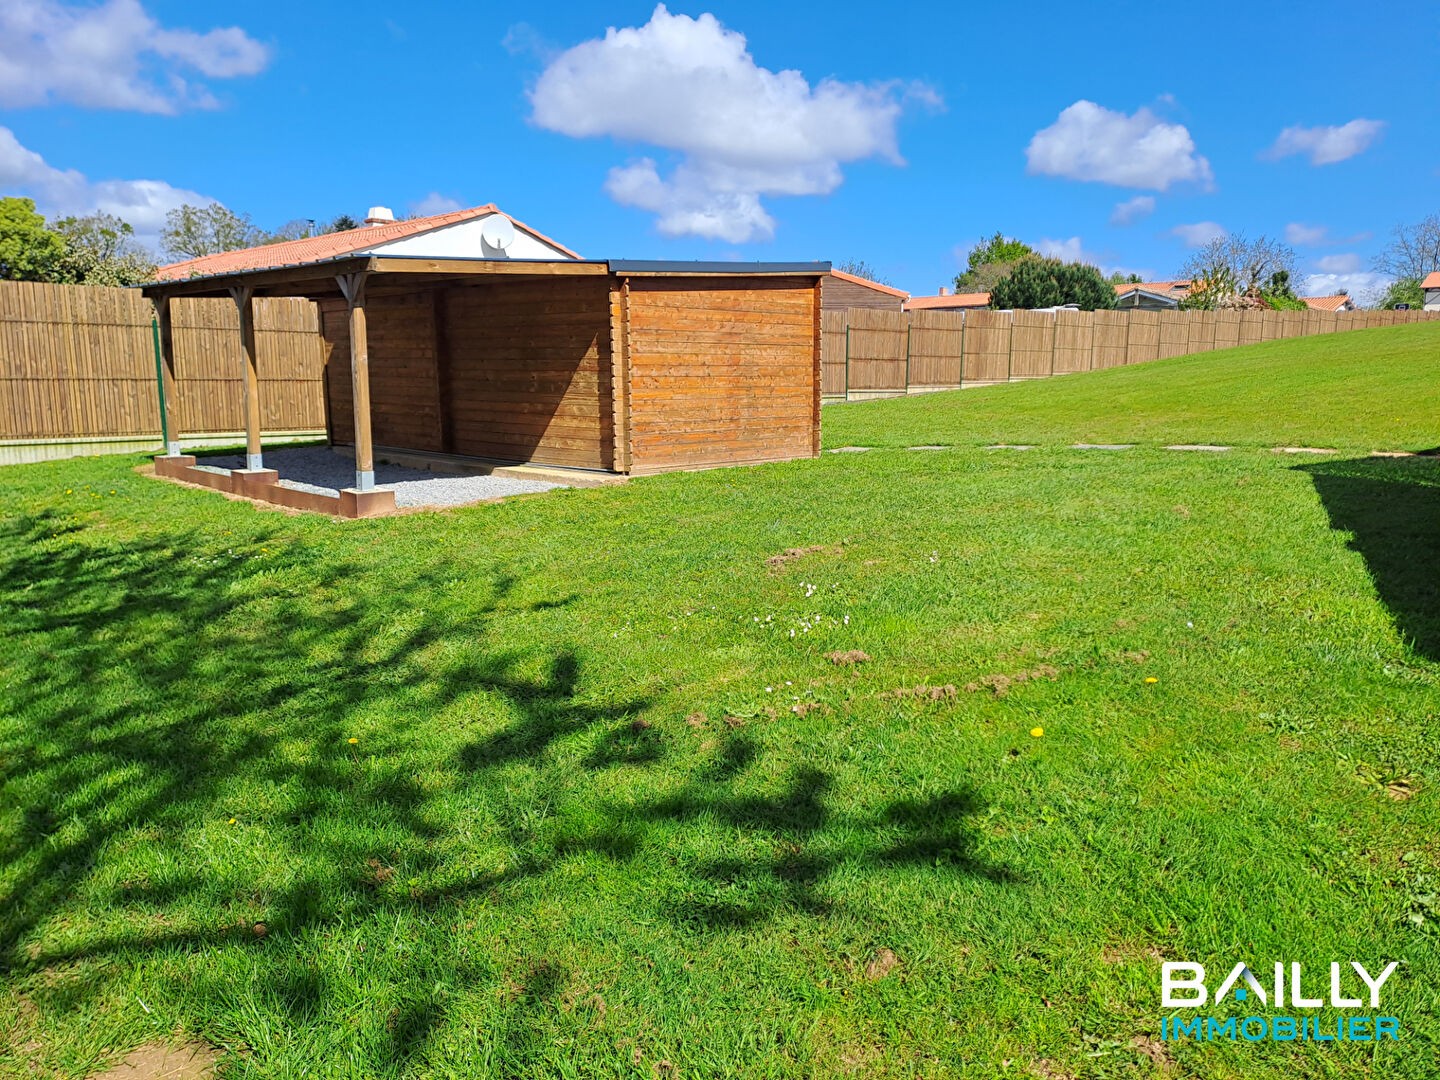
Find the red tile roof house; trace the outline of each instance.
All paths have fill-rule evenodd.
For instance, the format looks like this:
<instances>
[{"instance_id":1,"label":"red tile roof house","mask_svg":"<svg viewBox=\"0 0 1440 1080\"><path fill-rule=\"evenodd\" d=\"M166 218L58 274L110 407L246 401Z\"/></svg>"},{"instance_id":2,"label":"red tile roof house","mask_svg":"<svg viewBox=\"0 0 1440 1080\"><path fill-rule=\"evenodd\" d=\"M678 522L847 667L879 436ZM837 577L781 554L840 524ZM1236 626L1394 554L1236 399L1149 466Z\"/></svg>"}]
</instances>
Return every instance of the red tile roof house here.
<instances>
[{"instance_id":1,"label":"red tile roof house","mask_svg":"<svg viewBox=\"0 0 1440 1080\"><path fill-rule=\"evenodd\" d=\"M1423 310L1430 311L1440 311L1440 269L1426 276L1422 281L1423 297Z\"/></svg>"},{"instance_id":2,"label":"red tile roof house","mask_svg":"<svg viewBox=\"0 0 1440 1080\"><path fill-rule=\"evenodd\" d=\"M156 304L166 416L172 432L177 430L175 352L170 324L171 301L184 297L231 297L239 310L247 468L217 479L172 443L156 463L157 474L287 506L355 517L393 511L394 492L375 488L375 458L457 471L514 463L570 470L575 482L649 473L810 457L819 455L821 282L831 269L827 262L704 262L589 260L488 205L403 222L375 207L363 228L197 258L162 268L142 292ZM356 485L331 496L288 488L263 463L253 300L261 296L303 297L319 307L326 426L331 446L354 448Z\"/></svg>"},{"instance_id":3,"label":"red tile roof house","mask_svg":"<svg viewBox=\"0 0 1440 1080\"><path fill-rule=\"evenodd\" d=\"M857 307L862 308L901 311L903 302L910 296L907 292L833 268L822 281L822 311L843 310Z\"/></svg>"},{"instance_id":4,"label":"red tile roof house","mask_svg":"<svg viewBox=\"0 0 1440 1080\"><path fill-rule=\"evenodd\" d=\"M1301 297L1302 301L1309 310L1328 312L1352 311L1356 309L1352 299L1347 294L1335 294L1335 295L1316 297Z\"/></svg>"},{"instance_id":5,"label":"red tile roof house","mask_svg":"<svg viewBox=\"0 0 1440 1080\"><path fill-rule=\"evenodd\" d=\"M951 293L947 287L941 287L937 295L913 296L904 302L903 310L908 311L933 309L958 311L988 309L991 295L987 292Z\"/></svg>"},{"instance_id":6,"label":"red tile roof house","mask_svg":"<svg viewBox=\"0 0 1440 1080\"><path fill-rule=\"evenodd\" d=\"M1155 282L1121 283L1114 286L1118 307L1122 309L1161 310L1174 310L1189 292L1192 282L1187 279Z\"/></svg>"}]
</instances>

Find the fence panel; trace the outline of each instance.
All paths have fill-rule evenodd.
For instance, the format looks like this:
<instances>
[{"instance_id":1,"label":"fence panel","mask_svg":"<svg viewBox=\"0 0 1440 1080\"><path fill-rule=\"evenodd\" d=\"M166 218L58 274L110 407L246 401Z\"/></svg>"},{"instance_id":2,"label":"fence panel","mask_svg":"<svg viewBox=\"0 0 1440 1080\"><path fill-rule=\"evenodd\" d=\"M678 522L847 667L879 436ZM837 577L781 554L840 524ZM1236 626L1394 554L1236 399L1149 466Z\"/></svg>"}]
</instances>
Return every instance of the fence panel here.
<instances>
[{"instance_id":1,"label":"fence panel","mask_svg":"<svg viewBox=\"0 0 1440 1080\"><path fill-rule=\"evenodd\" d=\"M1129 320L1129 328L1125 364L1145 362L1157 359L1159 355L1161 313L1157 311L1133 310L1127 313Z\"/></svg>"},{"instance_id":2,"label":"fence panel","mask_svg":"<svg viewBox=\"0 0 1440 1080\"><path fill-rule=\"evenodd\" d=\"M19 282L0 283L0 439L72 439L158 436L160 425L151 304L137 290ZM241 410L242 365L236 305L225 299L175 300L172 315L182 436L232 432L243 429ZM315 305L301 299L260 299L256 303L257 364L261 381L262 424L269 431L320 430L325 426L319 325Z\"/></svg>"},{"instance_id":3,"label":"fence panel","mask_svg":"<svg viewBox=\"0 0 1440 1080\"><path fill-rule=\"evenodd\" d=\"M904 312L875 309L851 308L849 312L849 392L886 393L905 393L907 385L908 323Z\"/></svg>"},{"instance_id":4,"label":"fence panel","mask_svg":"<svg viewBox=\"0 0 1440 1080\"><path fill-rule=\"evenodd\" d=\"M839 397L845 395L847 388L846 356L848 323L848 310L843 310L821 311L821 387L822 397Z\"/></svg>"},{"instance_id":5,"label":"fence panel","mask_svg":"<svg viewBox=\"0 0 1440 1080\"><path fill-rule=\"evenodd\" d=\"M1188 312L1172 311L1159 312L1159 325L1158 358L1168 358L1189 353L1189 333L1190 323L1187 317Z\"/></svg>"},{"instance_id":6,"label":"fence panel","mask_svg":"<svg viewBox=\"0 0 1440 1080\"><path fill-rule=\"evenodd\" d=\"M978 310L966 313L963 360L963 376L965 384L987 382L1006 382L1010 376L1010 352L1012 328L1010 312Z\"/></svg>"},{"instance_id":7,"label":"fence panel","mask_svg":"<svg viewBox=\"0 0 1440 1080\"><path fill-rule=\"evenodd\" d=\"M962 356L966 313L962 311L953 312L923 309L910 313L910 382L912 387L927 389L959 388L963 380Z\"/></svg>"},{"instance_id":8,"label":"fence panel","mask_svg":"<svg viewBox=\"0 0 1440 1080\"><path fill-rule=\"evenodd\" d=\"M1130 312L1116 311L1098 311L1092 312L1094 353L1092 367L1098 369L1120 366L1126 363L1127 344Z\"/></svg>"},{"instance_id":9,"label":"fence panel","mask_svg":"<svg viewBox=\"0 0 1440 1080\"><path fill-rule=\"evenodd\" d=\"M1093 362L1095 325L1092 312L1074 311L1060 311L1056 313L1054 356L1054 374L1067 374L1089 370Z\"/></svg>"},{"instance_id":10,"label":"fence panel","mask_svg":"<svg viewBox=\"0 0 1440 1080\"><path fill-rule=\"evenodd\" d=\"M1010 377L1016 379L1043 378L1054 374L1055 313L1051 312L1020 310L1013 313Z\"/></svg>"}]
</instances>

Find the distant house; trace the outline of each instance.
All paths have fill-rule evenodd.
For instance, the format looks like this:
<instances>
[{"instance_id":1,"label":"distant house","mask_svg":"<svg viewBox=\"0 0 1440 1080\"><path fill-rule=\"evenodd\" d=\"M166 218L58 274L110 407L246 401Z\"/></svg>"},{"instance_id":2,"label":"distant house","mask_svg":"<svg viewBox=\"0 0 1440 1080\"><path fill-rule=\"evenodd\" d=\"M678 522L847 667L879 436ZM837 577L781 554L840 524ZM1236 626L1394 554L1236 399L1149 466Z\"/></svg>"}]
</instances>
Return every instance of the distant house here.
<instances>
[{"instance_id":1,"label":"distant house","mask_svg":"<svg viewBox=\"0 0 1440 1080\"><path fill-rule=\"evenodd\" d=\"M399 221L387 207L372 207L363 227L204 256L160 267L156 278L167 281L302 264L336 258L365 255L432 258L482 258L492 260L578 260L580 255L502 212L492 204Z\"/></svg>"},{"instance_id":2,"label":"distant house","mask_svg":"<svg viewBox=\"0 0 1440 1080\"><path fill-rule=\"evenodd\" d=\"M821 303L822 311L865 308L900 311L909 294L901 290L839 270L832 270L822 278L821 291Z\"/></svg>"},{"instance_id":3,"label":"distant house","mask_svg":"<svg viewBox=\"0 0 1440 1080\"><path fill-rule=\"evenodd\" d=\"M1424 298L1423 309L1427 311L1440 311L1440 271L1433 271L1422 280L1422 288L1424 292Z\"/></svg>"},{"instance_id":4,"label":"distant house","mask_svg":"<svg viewBox=\"0 0 1440 1080\"><path fill-rule=\"evenodd\" d=\"M959 311L985 309L989 307L990 296L989 292L951 293L948 288L942 287L937 295L911 297L904 302L903 309L907 311L935 309Z\"/></svg>"},{"instance_id":5,"label":"distant house","mask_svg":"<svg viewBox=\"0 0 1440 1080\"><path fill-rule=\"evenodd\" d=\"M1187 296L1191 287L1191 280L1173 280L1156 282L1122 283L1114 285L1118 307L1122 309L1161 310L1175 310L1180 301Z\"/></svg>"},{"instance_id":6,"label":"distant house","mask_svg":"<svg viewBox=\"0 0 1440 1080\"><path fill-rule=\"evenodd\" d=\"M1306 297L1300 298L1308 309L1325 312L1354 311L1356 306L1347 294L1336 294L1336 295L1316 297Z\"/></svg>"}]
</instances>

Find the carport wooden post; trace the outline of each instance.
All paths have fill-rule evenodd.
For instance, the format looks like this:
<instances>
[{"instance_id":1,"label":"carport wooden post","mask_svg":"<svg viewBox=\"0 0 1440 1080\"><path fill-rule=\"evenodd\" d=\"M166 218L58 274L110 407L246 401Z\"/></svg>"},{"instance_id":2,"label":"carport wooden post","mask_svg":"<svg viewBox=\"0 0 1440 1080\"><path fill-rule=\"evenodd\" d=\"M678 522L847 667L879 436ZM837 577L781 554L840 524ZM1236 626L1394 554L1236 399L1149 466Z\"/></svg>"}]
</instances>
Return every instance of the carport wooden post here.
<instances>
[{"instance_id":1,"label":"carport wooden post","mask_svg":"<svg viewBox=\"0 0 1440 1080\"><path fill-rule=\"evenodd\" d=\"M164 425L167 438L166 454L173 457L181 454L177 384L170 301L166 295L154 297L161 364L161 388L163 397Z\"/></svg>"},{"instance_id":2,"label":"carport wooden post","mask_svg":"<svg viewBox=\"0 0 1440 1080\"><path fill-rule=\"evenodd\" d=\"M253 286L231 286L229 293L238 307L241 342L245 365L243 406L246 432L246 469L254 471L264 470L261 440L261 419L254 319Z\"/></svg>"},{"instance_id":3,"label":"carport wooden post","mask_svg":"<svg viewBox=\"0 0 1440 1080\"><path fill-rule=\"evenodd\" d=\"M373 461L369 384L367 328L364 301L366 273L357 273L336 276L336 280L348 306L351 354L352 393L355 448L356 490L364 492L373 490L375 483Z\"/></svg>"}]
</instances>

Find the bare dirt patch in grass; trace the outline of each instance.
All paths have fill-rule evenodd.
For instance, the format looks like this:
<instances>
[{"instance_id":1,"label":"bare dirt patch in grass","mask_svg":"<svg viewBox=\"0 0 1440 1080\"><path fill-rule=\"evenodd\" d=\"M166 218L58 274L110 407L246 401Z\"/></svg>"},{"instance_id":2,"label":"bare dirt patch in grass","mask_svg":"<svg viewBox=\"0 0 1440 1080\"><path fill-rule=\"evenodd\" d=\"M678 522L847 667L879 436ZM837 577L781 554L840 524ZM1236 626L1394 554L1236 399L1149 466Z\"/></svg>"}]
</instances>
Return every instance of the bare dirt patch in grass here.
<instances>
[{"instance_id":1,"label":"bare dirt patch in grass","mask_svg":"<svg viewBox=\"0 0 1440 1080\"><path fill-rule=\"evenodd\" d=\"M1131 1047L1162 1069L1167 1069L1173 1064L1173 1060L1166 1045L1161 1041L1147 1035L1136 1035L1130 1041Z\"/></svg>"},{"instance_id":2,"label":"bare dirt patch in grass","mask_svg":"<svg viewBox=\"0 0 1440 1080\"><path fill-rule=\"evenodd\" d=\"M826 659L830 660L832 664L839 666L849 666L869 661L871 657L863 651L856 649L841 651L839 650L825 654Z\"/></svg>"},{"instance_id":3,"label":"bare dirt patch in grass","mask_svg":"<svg viewBox=\"0 0 1440 1080\"><path fill-rule=\"evenodd\" d=\"M1012 674L994 673L986 675L966 685L966 691L972 693L988 689L997 697L1005 697L1013 686L1041 679L1055 679L1060 673L1059 669L1049 664L1042 664L1033 669Z\"/></svg>"},{"instance_id":4,"label":"bare dirt patch in grass","mask_svg":"<svg viewBox=\"0 0 1440 1080\"><path fill-rule=\"evenodd\" d=\"M897 955L891 949L881 947L865 968L865 978L869 981L876 981L884 978L897 968L901 963Z\"/></svg>"},{"instance_id":5,"label":"bare dirt patch in grass","mask_svg":"<svg viewBox=\"0 0 1440 1080\"><path fill-rule=\"evenodd\" d=\"M92 1075L91 1080L208 1080L216 1075L216 1065L220 1056L217 1051L204 1043L192 1043L176 1048L153 1042L132 1051L118 1064L102 1073Z\"/></svg>"},{"instance_id":6,"label":"bare dirt patch in grass","mask_svg":"<svg viewBox=\"0 0 1440 1080\"><path fill-rule=\"evenodd\" d=\"M812 554L822 553L838 555L843 553L843 547L839 545L811 545L804 547L795 547L789 548L782 552L768 557L765 561L766 565L773 570L782 570L791 563Z\"/></svg>"},{"instance_id":7,"label":"bare dirt patch in grass","mask_svg":"<svg viewBox=\"0 0 1440 1080\"><path fill-rule=\"evenodd\" d=\"M941 686L920 685L913 687L904 687L885 692L880 695L883 699L896 699L915 698L936 701L953 699L958 696L958 688L952 684Z\"/></svg>"}]
</instances>

